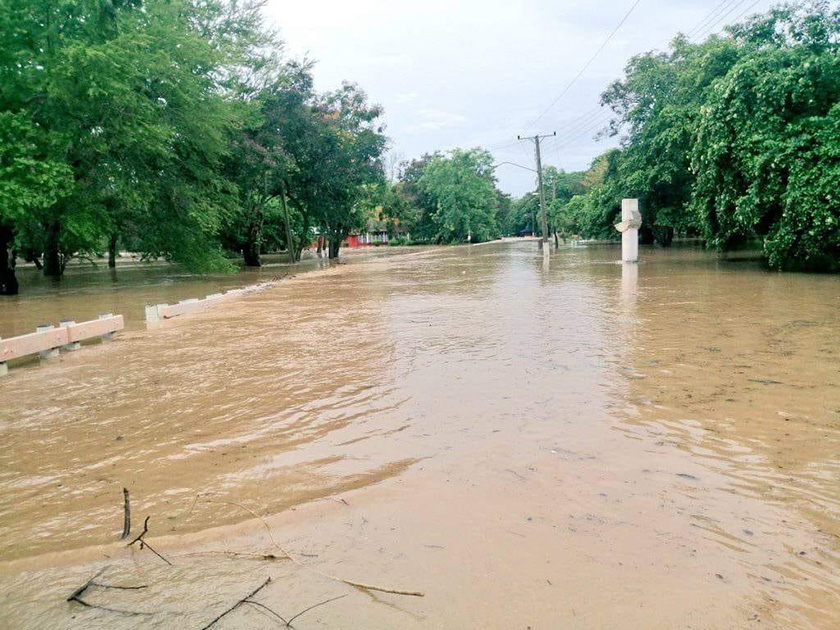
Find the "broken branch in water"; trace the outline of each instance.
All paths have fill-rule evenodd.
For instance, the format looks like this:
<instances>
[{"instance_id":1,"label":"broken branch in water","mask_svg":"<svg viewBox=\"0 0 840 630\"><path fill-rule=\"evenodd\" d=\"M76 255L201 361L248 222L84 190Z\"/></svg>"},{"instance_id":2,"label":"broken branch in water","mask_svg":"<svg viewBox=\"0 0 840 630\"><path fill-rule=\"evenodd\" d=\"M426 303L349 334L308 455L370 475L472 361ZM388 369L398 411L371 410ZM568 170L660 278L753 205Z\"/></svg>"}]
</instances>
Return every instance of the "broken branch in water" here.
<instances>
[{"instance_id":1,"label":"broken branch in water","mask_svg":"<svg viewBox=\"0 0 840 630\"><path fill-rule=\"evenodd\" d=\"M251 600L247 600L243 603L245 603L258 607L270 613L279 619L284 623L286 627L290 627L289 622L275 611L262 603Z\"/></svg>"},{"instance_id":2,"label":"broken branch in water","mask_svg":"<svg viewBox=\"0 0 840 630\"><path fill-rule=\"evenodd\" d=\"M261 553L241 552L226 550L210 550L212 551L194 552L179 555L188 556L218 555L227 557L232 559L247 558L258 560L272 561L277 560L289 560L289 558L285 556L280 556L269 553Z\"/></svg>"},{"instance_id":3,"label":"broken branch in water","mask_svg":"<svg viewBox=\"0 0 840 630\"><path fill-rule=\"evenodd\" d=\"M148 531L148 523L151 517L147 516L144 521L143 532L126 545L129 547L133 546L135 543L140 542L140 549L147 548L169 565L172 566L171 562L152 547L144 538L144 537Z\"/></svg>"},{"instance_id":4,"label":"broken branch in water","mask_svg":"<svg viewBox=\"0 0 840 630\"><path fill-rule=\"evenodd\" d=\"M148 585L125 586L121 585L114 585L104 584L97 582L92 582L91 585L96 586L107 589L130 590L139 590L143 589L148 588Z\"/></svg>"},{"instance_id":5,"label":"broken branch in water","mask_svg":"<svg viewBox=\"0 0 840 630\"><path fill-rule=\"evenodd\" d=\"M209 499L205 499L210 502L230 504L239 507L261 521L275 547L282 551L286 558L302 568L306 569L329 579L341 582L354 587L367 590L406 596L421 597L425 596L424 592L416 591L409 591L397 589L393 589L349 580L320 571L303 563L292 555L288 550L278 543L274 537L270 527L264 518L249 508L241 504L235 502L224 500Z\"/></svg>"},{"instance_id":6,"label":"broken branch in water","mask_svg":"<svg viewBox=\"0 0 840 630\"><path fill-rule=\"evenodd\" d=\"M66 601L71 602L75 602L85 607L102 610L115 613L130 615L151 615L154 613L117 609L93 604L83 599L82 596L90 587L95 586L106 588L135 589L140 588L146 588L146 586L130 587L115 586L99 584L94 580L106 571L108 567L106 566L101 568L98 572L82 585L70 594Z\"/></svg>"},{"instance_id":7,"label":"broken branch in water","mask_svg":"<svg viewBox=\"0 0 840 630\"><path fill-rule=\"evenodd\" d=\"M123 540L129 536L131 527L130 509L130 505L129 490L125 487L123 488L124 500L124 524L123 531L119 540Z\"/></svg>"},{"instance_id":8,"label":"broken branch in water","mask_svg":"<svg viewBox=\"0 0 840 630\"><path fill-rule=\"evenodd\" d=\"M90 586L94 584L95 579L107 570L108 566L104 566L85 583L70 594L66 601L70 601L77 600Z\"/></svg>"},{"instance_id":9,"label":"broken branch in water","mask_svg":"<svg viewBox=\"0 0 840 630\"><path fill-rule=\"evenodd\" d=\"M133 545L138 541L142 542L145 535L148 531L148 523L150 519L150 516L147 516L144 521L143 531L129 543L126 545L129 547Z\"/></svg>"},{"instance_id":10,"label":"broken branch in water","mask_svg":"<svg viewBox=\"0 0 840 630\"><path fill-rule=\"evenodd\" d=\"M201 630L206 630L210 628L227 615L235 610L244 603L257 603L248 601L271 582L271 577L269 577L258 587L246 596L237 601L236 603L203 627Z\"/></svg>"},{"instance_id":11,"label":"broken branch in water","mask_svg":"<svg viewBox=\"0 0 840 630\"><path fill-rule=\"evenodd\" d=\"M305 613L313 609L326 604L337 600L347 596L346 594L338 596L320 602L308 607L302 611L293 616L286 624L287 627L292 627L291 625L293 621Z\"/></svg>"}]
</instances>

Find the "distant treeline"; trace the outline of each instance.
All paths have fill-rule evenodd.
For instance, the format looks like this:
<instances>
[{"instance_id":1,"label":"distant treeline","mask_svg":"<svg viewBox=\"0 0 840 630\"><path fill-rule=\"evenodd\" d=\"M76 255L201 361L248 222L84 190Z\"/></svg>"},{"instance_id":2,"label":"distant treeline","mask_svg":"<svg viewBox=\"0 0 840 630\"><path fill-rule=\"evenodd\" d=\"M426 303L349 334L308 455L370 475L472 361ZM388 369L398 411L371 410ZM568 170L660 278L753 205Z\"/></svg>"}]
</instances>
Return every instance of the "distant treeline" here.
<instances>
[{"instance_id":1,"label":"distant treeline","mask_svg":"<svg viewBox=\"0 0 840 630\"><path fill-rule=\"evenodd\" d=\"M258 0L0 0L0 293L15 293L14 259L31 260L50 276L61 276L69 259L108 255L113 266L118 249L179 262L199 271L234 269L233 254L256 266L263 251L289 249L295 257L318 236L334 258L343 240L354 231L385 231L397 242L443 243L486 240L532 230L538 213L535 193L514 201L497 189L492 154L480 148L432 154L394 166L388 178L382 165L386 143L380 110L354 83L324 94L314 90L310 62L286 60L280 39L264 24ZM679 35L666 53L652 52L631 59L622 78L604 92L601 103L615 113L607 132L621 137L621 147L598 157L587 172L567 173L548 167L544 177L551 227L562 234L612 239L622 197L639 197L644 220L642 240L668 245L675 236L700 236L711 248L728 249L758 239L772 268L840 271L840 10L826 1L805 5L777 8L697 44Z\"/></svg>"},{"instance_id":2,"label":"distant treeline","mask_svg":"<svg viewBox=\"0 0 840 630\"><path fill-rule=\"evenodd\" d=\"M112 266L118 248L180 262L195 270L231 269L230 252L242 253L247 264L259 265L261 250L287 247L297 254L319 234L327 238L331 257L337 255L341 240L365 222L365 189L383 181L381 158L386 145L378 106L370 105L363 91L349 83L332 93L314 91L310 63L284 60L281 41L263 22L259 2L248 0L0 0L0 292L15 292L14 255L35 262L49 276L60 276L70 258L109 254Z\"/></svg>"},{"instance_id":3,"label":"distant treeline","mask_svg":"<svg viewBox=\"0 0 840 630\"><path fill-rule=\"evenodd\" d=\"M621 147L599 157L587 173L564 173L549 190L552 222L560 231L595 238L614 238L621 197L639 197L644 221L640 236L645 242L669 245L675 234L702 237L709 247L725 251L759 239L769 266L789 270L840 271L840 23L840 10L826 1L801 6L785 6L754 17L698 44L678 35L667 53L651 52L633 58L626 67L624 78L612 84L602 95L602 103L615 113L609 132L622 136ZM524 227L537 201L532 194L515 203L514 215Z\"/></svg>"}]
</instances>

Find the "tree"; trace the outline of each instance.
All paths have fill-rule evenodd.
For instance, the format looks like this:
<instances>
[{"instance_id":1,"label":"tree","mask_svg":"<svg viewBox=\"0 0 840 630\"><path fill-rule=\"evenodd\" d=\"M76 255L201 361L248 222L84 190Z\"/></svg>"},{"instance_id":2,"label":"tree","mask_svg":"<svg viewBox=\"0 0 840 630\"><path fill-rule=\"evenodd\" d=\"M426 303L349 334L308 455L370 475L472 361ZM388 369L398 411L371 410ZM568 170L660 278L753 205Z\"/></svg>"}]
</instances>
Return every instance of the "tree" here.
<instances>
[{"instance_id":1,"label":"tree","mask_svg":"<svg viewBox=\"0 0 840 630\"><path fill-rule=\"evenodd\" d=\"M668 245L675 234L702 235L710 248L728 249L759 238L768 264L779 269L840 270L840 203L836 194L840 151L837 140L837 104L840 99L840 10L822 0L803 5L784 6L752 18L696 45L679 35L666 53L651 52L632 58L623 77L604 92L601 101L616 113L610 130L622 136L622 149L606 153L602 182L593 186L584 198L574 198L567 207L587 237L615 236L611 229L622 197L639 197L643 207L642 239Z\"/></svg>"},{"instance_id":2,"label":"tree","mask_svg":"<svg viewBox=\"0 0 840 630\"><path fill-rule=\"evenodd\" d=\"M79 252L97 253L106 242L113 253L119 233L130 231L141 251L185 262L195 268L218 268L227 266L215 239L223 218L232 208L232 187L221 175L221 160L228 148L229 136L243 121L244 109L234 98L234 85L240 83L238 69L258 37L257 4L212 0L196 3L185 0L123 0L56 3L45 0L22 0L3 7L4 22L0 28L0 78L0 110L23 117L44 136L45 159L71 169L73 185L67 194L18 218L24 224L17 232L33 240L20 245L44 251L44 273L60 277L68 259Z\"/></svg>"},{"instance_id":3,"label":"tree","mask_svg":"<svg viewBox=\"0 0 840 630\"><path fill-rule=\"evenodd\" d=\"M704 236L712 247L723 248L753 236L760 237L770 266L784 269L837 271L840 267L840 134L840 46L840 10L829 11L826 3L819 3L810 10L778 9L732 30L732 39L746 50L725 76L715 83L700 114L691 166L697 175L693 204L701 222Z\"/></svg>"},{"instance_id":4,"label":"tree","mask_svg":"<svg viewBox=\"0 0 840 630\"><path fill-rule=\"evenodd\" d=\"M436 238L438 242L480 242L498 238L500 232L496 216L499 203L493 170L493 156L488 152L479 148L467 150L456 149L443 156L433 157L425 167L418 183L420 189L436 204L431 219L436 228Z\"/></svg>"},{"instance_id":5,"label":"tree","mask_svg":"<svg viewBox=\"0 0 840 630\"><path fill-rule=\"evenodd\" d=\"M72 173L67 165L46 158L45 139L24 115L8 112L0 112L0 295L14 295L19 291L14 271L15 229L21 230L43 208L51 206L68 194L72 188Z\"/></svg>"},{"instance_id":6,"label":"tree","mask_svg":"<svg viewBox=\"0 0 840 630\"><path fill-rule=\"evenodd\" d=\"M362 228L366 218L363 201L366 186L377 183L383 179L382 157L386 147L386 137L379 119L382 114L381 106L368 104L366 95L356 84L344 83L340 89L322 96L316 109L322 129L316 154L318 158L317 188L307 193L312 202L309 207L321 232L329 241L329 258L338 258L341 242L354 230Z\"/></svg>"}]
</instances>

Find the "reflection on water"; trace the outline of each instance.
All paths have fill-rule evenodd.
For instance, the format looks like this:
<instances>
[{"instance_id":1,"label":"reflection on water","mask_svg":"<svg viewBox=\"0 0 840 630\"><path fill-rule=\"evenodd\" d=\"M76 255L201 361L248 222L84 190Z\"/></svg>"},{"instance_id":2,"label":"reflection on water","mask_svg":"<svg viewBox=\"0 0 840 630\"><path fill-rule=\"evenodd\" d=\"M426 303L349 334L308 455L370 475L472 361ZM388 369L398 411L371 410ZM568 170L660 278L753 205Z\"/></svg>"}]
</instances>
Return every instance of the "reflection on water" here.
<instances>
[{"instance_id":1,"label":"reflection on water","mask_svg":"<svg viewBox=\"0 0 840 630\"><path fill-rule=\"evenodd\" d=\"M640 264L616 264L620 249L610 246L552 250L548 264L532 242L422 251L330 269L279 282L277 288L148 331L138 330L43 366L17 370L0 382L0 534L6 574L31 569L0 601L0 608L29 621L24 626L73 627L59 595L87 570L63 568L47 553L75 549L62 563L88 561L116 537L121 525L121 487L130 487L138 515L152 514L156 536L171 533L170 553L189 553L198 540L260 548L261 523L242 541L216 528L250 518L234 501L270 515L276 536L312 553L313 562L421 585L428 597L381 607L355 592L339 607L318 609L323 627L701 627L833 627L840 611L840 387L840 284L835 277L767 273L751 262L730 263L696 249L646 250ZM267 569L238 561L148 568L135 557L114 562L112 579L135 580L139 569L167 582L166 607L151 624L169 628L176 610L187 627L199 626L203 611L184 605L198 594L221 603ZM118 291L89 288L42 296L41 312L54 311L57 300L75 312L117 298L130 313L166 290L150 277L146 286ZM278 606L297 596L310 603L331 593L324 583L276 568ZM93 613L86 619L106 627L134 627L135 620ZM132 600L140 609L156 609L160 589ZM4 305L0 323L15 330L19 313ZM221 289L210 280L198 295ZM312 501L345 494L350 501Z\"/></svg>"}]
</instances>

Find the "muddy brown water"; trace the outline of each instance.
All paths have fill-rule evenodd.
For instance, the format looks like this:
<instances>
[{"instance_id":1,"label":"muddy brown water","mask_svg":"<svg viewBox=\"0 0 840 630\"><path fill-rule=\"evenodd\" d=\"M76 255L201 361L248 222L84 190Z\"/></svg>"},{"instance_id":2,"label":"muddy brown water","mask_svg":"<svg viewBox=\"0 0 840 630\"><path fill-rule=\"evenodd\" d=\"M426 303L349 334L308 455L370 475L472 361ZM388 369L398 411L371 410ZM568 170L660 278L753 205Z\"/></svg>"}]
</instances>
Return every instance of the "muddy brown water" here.
<instances>
[{"instance_id":1,"label":"muddy brown water","mask_svg":"<svg viewBox=\"0 0 840 630\"><path fill-rule=\"evenodd\" d=\"M639 266L616 265L617 247L562 248L546 263L530 241L436 250L369 259L287 278L271 290L147 331L141 326L142 302L152 296L192 297L212 292L198 280L145 281L129 287L35 292L22 311L6 302L0 308L0 335L60 315L109 310L132 313L126 333L47 363L20 366L0 381L0 628L201 628L271 576L255 599L287 619L315 603L344 595L295 619L296 628L837 628L840 614L840 287L838 277L769 273L750 261L728 261L693 248L643 251ZM131 490L135 536L149 514L149 542L173 563L120 543L123 486ZM219 621L218 628L282 628L266 609L246 603ZM135 591L92 586L82 598L107 610L65 602L67 595L104 566L99 584L146 587ZM421 598L353 588L333 577L426 594ZM296 562L242 554L282 554L281 546Z\"/></svg>"}]
</instances>

